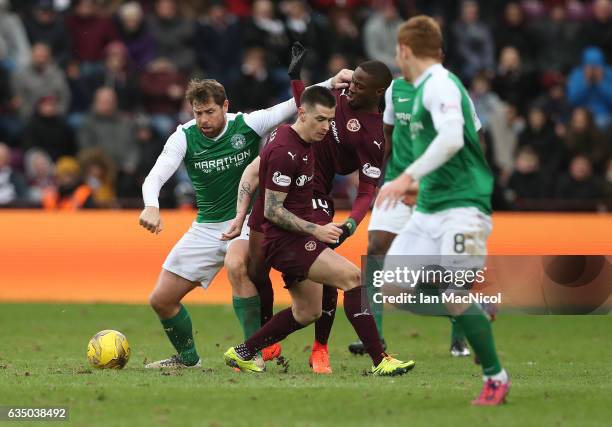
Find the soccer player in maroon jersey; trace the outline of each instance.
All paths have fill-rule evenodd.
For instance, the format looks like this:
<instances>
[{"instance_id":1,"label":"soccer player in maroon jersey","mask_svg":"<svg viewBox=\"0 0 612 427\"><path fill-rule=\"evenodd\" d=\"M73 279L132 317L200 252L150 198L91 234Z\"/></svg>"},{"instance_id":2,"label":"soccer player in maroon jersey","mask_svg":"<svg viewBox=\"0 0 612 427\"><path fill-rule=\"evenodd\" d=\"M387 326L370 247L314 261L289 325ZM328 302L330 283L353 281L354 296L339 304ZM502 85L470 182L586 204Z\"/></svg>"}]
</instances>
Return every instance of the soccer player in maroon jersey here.
<instances>
[{"instance_id":1,"label":"soccer player in maroon jersey","mask_svg":"<svg viewBox=\"0 0 612 427\"><path fill-rule=\"evenodd\" d=\"M335 248L353 233L368 211L376 192L377 183L381 175L384 152L384 139L381 114L379 108L381 99L392 78L389 68L381 61L369 61L361 64L355 71L348 89L333 91L337 104L335 115L330 131L323 140L313 142L315 161L314 193L312 203L314 211L313 223L326 224L334 219L334 202L330 195L335 174L347 175L355 171L359 171L359 189L349 217L341 227L343 232L338 243L329 246ZM248 224L250 228L249 245L249 275L260 293L262 324L272 317L273 301L272 283L269 278L270 267L263 260L261 251L263 210L263 198L261 190L250 215ZM322 316L315 322L315 339L309 361L314 372L328 374L332 372L329 361L329 354L327 345L334 319L337 302L337 290L330 286L323 286ZM250 196L257 182L258 164L256 159L246 170L241 181L238 212L247 212ZM293 80L292 86L297 103L303 88L301 81ZM263 353L265 361L278 354L269 355L266 348Z\"/></svg>"},{"instance_id":2,"label":"soccer player in maroon jersey","mask_svg":"<svg viewBox=\"0 0 612 427\"><path fill-rule=\"evenodd\" d=\"M329 222L324 225L314 224L312 203L314 184L315 158L312 144L323 139L327 133L335 116L336 98L328 89L316 86L306 89L302 95L297 120L292 126L285 125L278 128L260 155L259 185L264 193L263 250L267 264L282 272L284 281L292 299L292 306L276 314L262 328L243 343L227 350L224 356L227 365L249 372L260 372L265 369L253 361L254 356L262 349L311 323L321 316L322 283L344 290L344 307L345 313L373 361L372 374L380 376L399 375L406 373L414 367L414 361L402 362L384 353L367 300L362 305L362 290L359 269L343 257L328 248L327 244L338 243L344 231L339 225Z\"/></svg>"}]
</instances>

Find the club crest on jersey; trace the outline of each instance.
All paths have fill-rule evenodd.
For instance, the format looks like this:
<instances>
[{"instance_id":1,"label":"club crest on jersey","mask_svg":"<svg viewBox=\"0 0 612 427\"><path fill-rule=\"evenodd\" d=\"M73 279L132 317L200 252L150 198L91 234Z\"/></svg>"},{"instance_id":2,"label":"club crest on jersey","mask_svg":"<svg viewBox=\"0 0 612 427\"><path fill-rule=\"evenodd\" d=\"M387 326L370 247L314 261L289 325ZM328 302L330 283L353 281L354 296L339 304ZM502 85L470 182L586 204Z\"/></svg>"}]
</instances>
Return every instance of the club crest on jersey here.
<instances>
[{"instance_id":1,"label":"club crest on jersey","mask_svg":"<svg viewBox=\"0 0 612 427\"><path fill-rule=\"evenodd\" d=\"M240 149L244 147L246 143L246 138L241 134L236 134L231 137L230 143L234 149Z\"/></svg>"},{"instance_id":2,"label":"club crest on jersey","mask_svg":"<svg viewBox=\"0 0 612 427\"><path fill-rule=\"evenodd\" d=\"M312 175L309 177L305 175L300 175L296 180L296 185L299 187L301 187L305 185L305 184L313 179L313 175Z\"/></svg>"},{"instance_id":3,"label":"club crest on jersey","mask_svg":"<svg viewBox=\"0 0 612 427\"><path fill-rule=\"evenodd\" d=\"M308 251L314 251L316 248L316 242L312 240L309 240L305 245L305 249Z\"/></svg>"},{"instance_id":4,"label":"club crest on jersey","mask_svg":"<svg viewBox=\"0 0 612 427\"><path fill-rule=\"evenodd\" d=\"M353 118L354 119L350 119L347 123L347 130L348 130L352 132L357 132L360 130L361 126L360 122L357 119Z\"/></svg>"},{"instance_id":5,"label":"club crest on jersey","mask_svg":"<svg viewBox=\"0 0 612 427\"><path fill-rule=\"evenodd\" d=\"M291 178L288 176L284 175L280 172L279 171L275 171L272 178L273 183L274 183L279 186L286 187L290 185L291 183Z\"/></svg>"},{"instance_id":6,"label":"club crest on jersey","mask_svg":"<svg viewBox=\"0 0 612 427\"><path fill-rule=\"evenodd\" d=\"M372 178L379 178L381 175L381 171L380 169L376 167L371 165L370 163L366 163L365 165L364 163L362 170L364 174L365 175Z\"/></svg>"}]
</instances>

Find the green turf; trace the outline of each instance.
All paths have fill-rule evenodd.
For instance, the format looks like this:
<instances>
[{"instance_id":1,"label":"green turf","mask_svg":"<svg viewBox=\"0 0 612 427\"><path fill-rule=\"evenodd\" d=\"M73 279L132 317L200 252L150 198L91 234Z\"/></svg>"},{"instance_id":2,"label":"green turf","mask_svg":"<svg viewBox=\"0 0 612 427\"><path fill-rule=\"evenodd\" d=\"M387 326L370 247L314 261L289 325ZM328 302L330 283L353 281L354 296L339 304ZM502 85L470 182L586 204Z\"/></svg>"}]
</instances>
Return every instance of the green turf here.
<instances>
[{"instance_id":1,"label":"green turf","mask_svg":"<svg viewBox=\"0 0 612 427\"><path fill-rule=\"evenodd\" d=\"M612 418L612 317L570 317L500 316L494 327L502 362L511 374L513 385L508 405L495 408L476 408L469 405L481 387L480 371L470 358L452 359L448 353L449 327L448 320L393 313L385 318L385 331L391 352L417 360L416 369L406 376L397 378L374 378L362 374L369 366L369 358L347 355L346 345L355 336L340 311L330 344L334 375L325 377L310 374L307 367L308 350L313 330L308 328L289 337L282 345L290 363L285 374L279 366L269 366L268 373L257 375L235 373L223 364L222 353L228 346L241 342L240 332L231 307L189 306L196 331L196 342L204 364L202 369L176 373L144 371L143 361L170 355L171 348L153 312L147 306L42 304L2 304L0 310L0 404L25 406L66 405L70 407L70 425L145 426L158 424L188 426L411 426L516 425L529 426L610 425ZM95 332L109 327L126 333L133 351L131 361L123 371L99 371L88 368L85 356L87 341Z\"/></svg>"}]
</instances>

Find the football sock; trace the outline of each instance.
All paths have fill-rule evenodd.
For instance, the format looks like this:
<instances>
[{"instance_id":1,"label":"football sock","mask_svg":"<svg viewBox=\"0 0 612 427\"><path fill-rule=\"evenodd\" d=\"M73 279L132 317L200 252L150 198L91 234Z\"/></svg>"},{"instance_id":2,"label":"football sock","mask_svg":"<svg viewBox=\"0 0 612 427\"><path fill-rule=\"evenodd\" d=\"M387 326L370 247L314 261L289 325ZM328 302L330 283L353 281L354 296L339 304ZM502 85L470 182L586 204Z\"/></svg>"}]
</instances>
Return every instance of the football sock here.
<instances>
[{"instance_id":1,"label":"football sock","mask_svg":"<svg viewBox=\"0 0 612 427\"><path fill-rule=\"evenodd\" d=\"M261 325L263 325L271 319L273 315L273 308L274 296L272 284L271 280L267 274L262 277L258 278L251 278L258 292L260 300L260 307Z\"/></svg>"},{"instance_id":2,"label":"football sock","mask_svg":"<svg viewBox=\"0 0 612 427\"><path fill-rule=\"evenodd\" d=\"M486 381L490 379L494 381L499 381L503 383L508 383L509 379L507 372L503 368L500 372L494 375L487 376L483 376L483 380Z\"/></svg>"},{"instance_id":3,"label":"football sock","mask_svg":"<svg viewBox=\"0 0 612 427\"><path fill-rule=\"evenodd\" d=\"M194 342L192 328L192 323L188 312L182 304L179 312L174 316L168 319L160 319L166 333L169 339L179 355L182 361L187 365L195 365L199 359Z\"/></svg>"},{"instance_id":4,"label":"football sock","mask_svg":"<svg viewBox=\"0 0 612 427\"><path fill-rule=\"evenodd\" d=\"M252 358L257 352L266 347L283 339L293 332L306 327L299 323L294 317L291 308L288 308L279 312L275 315L253 335L243 343L249 353L248 359Z\"/></svg>"},{"instance_id":5,"label":"football sock","mask_svg":"<svg viewBox=\"0 0 612 427\"><path fill-rule=\"evenodd\" d=\"M463 341L466 339L465 333L461 327L453 317L449 317L449 319L451 323L451 345L456 342Z\"/></svg>"},{"instance_id":6,"label":"football sock","mask_svg":"<svg viewBox=\"0 0 612 427\"><path fill-rule=\"evenodd\" d=\"M366 266L366 287L371 308L372 314L376 323L377 331L382 341L383 337L383 332L382 328L384 304L375 302L373 296L376 292L380 292L380 288L375 287L373 284L373 279L374 271L381 270L383 269L383 258L378 256L368 256Z\"/></svg>"},{"instance_id":7,"label":"football sock","mask_svg":"<svg viewBox=\"0 0 612 427\"><path fill-rule=\"evenodd\" d=\"M245 341L261 327L260 299L259 295L247 298L243 298L234 296L232 299L234 311L241 325Z\"/></svg>"},{"instance_id":8,"label":"football sock","mask_svg":"<svg viewBox=\"0 0 612 427\"><path fill-rule=\"evenodd\" d=\"M344 309L347 317L363 344L365 349L372 359L374 366L378 366L384 357L384 351L382 347L381 341L376 328L376 324L372 315L370 307L366 298L362 308L362 296L363 286L360 286L344 292Z\"/></svg>"},{"instance_id":9,"label":"football sock","mask_svg":"<svg viewBox=\"0 0 612 427\"><path fill-rule=\"evenodd\" d=\"M463 313L455 318L456 322L461 326L466 336L476 355L480 360L483 370L484 376L492 376L501 372L502 370L496 351L492 331L491 325L486 315L480 307L475 304L471 304L469 308Z\"/></svg>"},{"instance_id":10,"label":"football sock","mask_svg":"<svg viewBox=\"0 0 612 427\"><path fill-rule=\"evenodd\" d=\"M335 317L337 303L338 293L337 289L323 284L322 314L320 318L315 323L315 340L321 344L327 344Z\"/></svg>"}]
</instances>

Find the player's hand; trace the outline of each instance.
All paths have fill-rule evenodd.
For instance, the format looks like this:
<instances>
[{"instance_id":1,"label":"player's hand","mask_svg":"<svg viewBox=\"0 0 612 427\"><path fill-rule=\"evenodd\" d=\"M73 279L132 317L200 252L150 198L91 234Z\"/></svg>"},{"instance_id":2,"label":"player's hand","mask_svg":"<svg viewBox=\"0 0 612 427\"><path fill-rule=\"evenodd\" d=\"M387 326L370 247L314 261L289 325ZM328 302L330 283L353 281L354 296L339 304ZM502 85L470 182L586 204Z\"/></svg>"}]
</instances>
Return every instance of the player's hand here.
<instances>
[{"instance_id":1,"label":"player's hand","mask_svg":"<svg viewBox=\"0 0 612 427\"><path fill-rule=\"evenodd\" d=\"M347 238L351 236L351 234L348 225L345 223L341 224L337 224L342 231L342 233L339 237L337 241L338 242L328 244L328 246L332 249L334 249L340 246Z\"/></svg>"},{"instance_id":2,"label":"player's hand","mask_svg":"<svg viewBox=\"0 0 612 427\"><path fill-rule=\"evenodd\" d=\"M291 80L301 80L301 70L304 62L307 55L308 51L300 42L295 42L291 48L291 60L290 64L288 68L288 74Z\"/></svg>"},{"instance_id":3,"label":"player's hand","mask_svg":"<svg viewBox=\"0 0 612 427\"><path fill-rule=\"evenodd\" d=\"M228 241L238 237L241 233L245 218L245 215L237 215L231 223L226 231L221 234L220 240L224 241Z\"/></svg>"},{"instance_id":4,"label":"player's hand","mask_svg":"<svg viewBox=\"0 0 612 427\"><path fill-rule=\"evenodd\" d=\"M316 239L324 243L331 244L337 243L343 231L337 224L331 223L322 226L318 226L313 234Z\"/></svg>"},{"instance_id":5,"label":"player's hand","mask_svg":"<svg viewBox=\"0 0 612 427\"><path fill-rule=\"evenodd\" d=\"M347 88L352 80L353 74L353 70L347 69L342 69L333 77L331 83L333 89L340 89Z\"/></svg>"},{"instance_id":6,"label":"player's hand","mask_svg":"<svg viewBox=\"0 0 612 427\"><path fill-rule=\"evenodd\" d=\"M143 209L139 219L139 224L146 229L152 233L159 234L163 230L163 226L162 221L160 215L159 208L151 206L148 206Z\"/></svg>"},{"instance_id":7,"label":"player's hand","mask_svg":"<svg viewBox=\"0 0 612 427\"><path fill-rule=\"evenodd\" d=\"M418 186L411 176L405 173L402 173L395 179L388 184L382 187L376 200L376 207L384 210L395 207L399 201L403 200L407 195L415 194L418 190Z\"/></svg>"}]
</instances>

